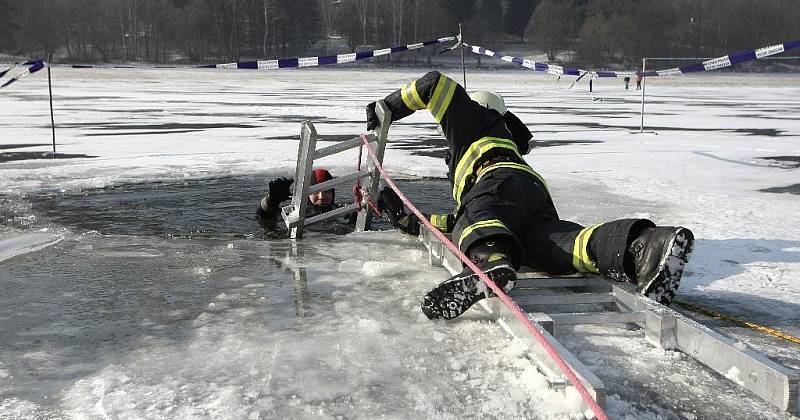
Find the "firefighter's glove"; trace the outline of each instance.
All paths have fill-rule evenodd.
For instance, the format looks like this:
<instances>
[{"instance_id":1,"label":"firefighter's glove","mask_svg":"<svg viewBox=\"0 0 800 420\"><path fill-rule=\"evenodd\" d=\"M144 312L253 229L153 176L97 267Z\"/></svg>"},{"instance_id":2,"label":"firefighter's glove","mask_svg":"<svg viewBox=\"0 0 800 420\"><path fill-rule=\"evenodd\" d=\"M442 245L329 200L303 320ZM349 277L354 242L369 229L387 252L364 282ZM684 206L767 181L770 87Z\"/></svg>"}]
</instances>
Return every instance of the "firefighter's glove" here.
<instances>
[{"instance_id":1,"label":"firefighter's glove","mask_svg":"<svg viewBox=\"0 0 800 420\"><path fill-rule=\"evenodd\" d=\"M393 226L397 227L398 220L399 220L406 215L403 203L399 196L388 186L382 189L379 194L379 198L377 203L378 207L381 212L386 212Z\"/></svg>"},{"instance_id":2,"label":"firefighter's glove","mask_svg":"<svg viewBox=\"0 0 800 420\"><path fill-rule=\"evenodd\" d=\"M272 207L279 206L281 202L287 200L290 196L290 187L294 180L282 177L281 177L269 182L269 193L267 199L267 204Z\"/></svg>"},{"instance_id":3,"label":"firefighter's glove","mask_svg":"<svg viewBox=\"0 0 800 420\"><path fill-rule=\"evenodd\" d=\"M409 215L404 215L400 218L397 221L394 225L397 229L406 234L414 236L418 236L420 232L420 224L418 218L414 213Z\"/></svg>"},{"instance_id":4,"label":"firefighter's glove","mask_svg":"<svg viewBox=\"0 0 800 420\"><path fill-rule=\"evenodd\" d=\"M376 102L371 102L366 106L367 124L367 131L372 131L380 125L380 121L375 111L376 107Z\"/></svg>"}]
</instances>

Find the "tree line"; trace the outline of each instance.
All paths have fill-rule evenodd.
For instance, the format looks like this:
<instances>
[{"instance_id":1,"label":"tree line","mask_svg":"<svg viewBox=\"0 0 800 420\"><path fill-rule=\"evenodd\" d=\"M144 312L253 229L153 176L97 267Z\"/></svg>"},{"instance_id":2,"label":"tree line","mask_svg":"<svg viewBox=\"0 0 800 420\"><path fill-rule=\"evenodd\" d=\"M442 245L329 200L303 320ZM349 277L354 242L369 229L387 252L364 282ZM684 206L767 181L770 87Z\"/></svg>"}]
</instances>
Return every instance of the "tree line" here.
<instances>
[{"instance_id":1,"label":"tree line","mask_svg":"<svg viewBox=\"0 0 800 420\"><path fill-rule=\"evenodd\" d=\"M462 21L466 42L491 48L512 45L545 51L549 61L573 65L589 64L596 66L634 63L646 56L715 56L734 51L774 44L800 37L800 0L25 0L0 0L0 53L73 62L116 62L189 63L329 54L387 47L453 35ZM410 59L398 55L387 59Z\"/></svg>"}]
</instances>

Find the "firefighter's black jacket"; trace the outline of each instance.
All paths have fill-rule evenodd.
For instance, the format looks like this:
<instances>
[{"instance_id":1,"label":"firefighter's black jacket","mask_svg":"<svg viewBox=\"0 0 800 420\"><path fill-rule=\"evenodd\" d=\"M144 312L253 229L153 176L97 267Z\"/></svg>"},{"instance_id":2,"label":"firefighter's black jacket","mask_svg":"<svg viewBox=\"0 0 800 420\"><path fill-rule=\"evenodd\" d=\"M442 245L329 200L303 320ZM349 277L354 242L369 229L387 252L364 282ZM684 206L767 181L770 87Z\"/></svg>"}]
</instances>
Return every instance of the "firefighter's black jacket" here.
<instances>
[{"instance_id":1,"label":"firefighter's black jacket","mask_svg":"<svg viewBox=\"0 0 800 420\"><path fill-rule=\"evenodd\" d=\"M518 169L532 174L544 182L525 162L521 156L529 152L528 137L515 138L506 127L503 117L497 111L489 109L471 100L463 87L451 79L437 71L432 71L387 96L385 100L391 111L393 120L398 120L407 116L418 110L428 109L440 125L447 140L449 150L446 160L457 210L462 204L461 199L472 187L482 175L491 170L501 167Z\"/></svg>"}]
</instances>

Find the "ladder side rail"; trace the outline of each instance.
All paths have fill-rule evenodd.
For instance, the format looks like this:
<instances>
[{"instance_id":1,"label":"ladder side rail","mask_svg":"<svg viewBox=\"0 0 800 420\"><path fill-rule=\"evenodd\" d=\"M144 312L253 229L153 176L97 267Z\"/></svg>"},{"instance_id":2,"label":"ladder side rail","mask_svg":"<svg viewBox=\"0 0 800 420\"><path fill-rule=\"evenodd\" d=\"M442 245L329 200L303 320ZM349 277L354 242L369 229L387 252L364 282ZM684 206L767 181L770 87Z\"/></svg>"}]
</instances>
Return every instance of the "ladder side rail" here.
<instances>
[{"instance_id":1,"label":"ladder side rail","mask_svg":"<svg viewBox=\"0 0 800 420\"><path fill-rule=\"evenodd\" d=\"M762 354L727 337L675 311L647 299L626 288L621 284L612 284L619 303L628 310L645 310L647 318L645 327L647 340L666 348L678 349L713 370L740 385L774 406L793 415L800 413L798 398L800 391L800 372L781 365L771 360Z\"/></svg>"},{"instance_id":2,"label":"ladder side rail","mask_svg":"<svg viewBox=\"0 0 800 420\"><path fill-rule=\"evenodd\" d=\"M318 137L316 129L311 121L305 121L302 123L300 144L298 150L298 164L296 170L294 184L294 192L292 198L292 212L286 219L291 239L298 239L302 238L305 216L308 204L308 192L312 174L314 157L313 152L316 146L316 141Z\"/></svg>"},{"instance_id":3,"label":"ladder side rail","mask_svg":"<svg viewBox=\"0 0 800 420\"><path fill-rule=\"evenodd\" d=\"M380 123L377 135L377 146L374 150L379 163L382 165L385 150L388 138L388 133L392 120L392 114L384 100L377 102L375 110ZM365 182L365 198L377 200L377 196L380 179L380 173L378 168L372 160L368 158L367 163L368 170L371 174L369 180ZM373 215L372 210L369 206L361 206L357 217L356 226L356 231L364 231L369 229Z\"/></svg>"},{"instance_id":4,"label":"ladder side rail","mask_svg":"<svg viewBox=\"0 0 800 420\"><path fill-rule=\"evenodd\" d=\"M363 143L360 136L339 142L335 144L318 149L314 153L314 159L318 159L361 146ZM366 135L372 143L377 140L376 136L373 132Z\"/></svg>"},{"instance_id":5,"label":"ladder side rail","mask_svg":"<svg viewBox=\"0 0 800 420\"><path fill-rule=\"evenodd\" d=\"M677 348L705 365L749 390L774 406L793 415L798 415L798 389L800 382L800 372L780 365L758 352L695 321L680 315L677 320Z\"/></svg>"},{"instance_id":6,"label":"ladder side rail","mask_svg":"<svg viewBox=\"0 0 800 420\"><path fill-rule=\"evenodd\" d=\"M553 384L552 376L559 377L555 382L562 383L570 387L569 382L566 378L561 378L560 369L545 350L533 337L525 326L514 317L510 310L500 301L496 299L485 299L477 302L484 310L495 317L500 325L508 334L522 342L530 352L532 358L541 372L547 376L549 381ZM573 371L592 397L600 407L605 407L606 397L606 387L602 381L574 355L555 338L546 328L537 321L534 325L553 348L558 352ZM587 404L582 400L580 411L585 412L588 408Z\"/></svg>"}]
</instances>

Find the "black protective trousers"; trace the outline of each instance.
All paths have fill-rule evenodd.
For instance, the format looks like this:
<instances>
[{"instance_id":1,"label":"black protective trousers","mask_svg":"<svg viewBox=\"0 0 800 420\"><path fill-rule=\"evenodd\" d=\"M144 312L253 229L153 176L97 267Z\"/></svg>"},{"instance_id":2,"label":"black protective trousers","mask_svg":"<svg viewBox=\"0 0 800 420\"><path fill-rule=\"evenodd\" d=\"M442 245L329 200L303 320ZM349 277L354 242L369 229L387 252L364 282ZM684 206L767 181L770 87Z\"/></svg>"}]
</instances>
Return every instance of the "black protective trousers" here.
<instances>
[{"instance_id":1,"label":"black protective trousers","mask_svg":"<svg viewBox=\"0 0 800 420\"><path fill-rule=\"evenodd\" d=\"M628 280L634 278L629 262L625 262L625 251L635 235L644 227L655 226L653 222L645 219L623 219L588 227L560 219L545 186L534 176L516 169L500 168L484 174L476 185L465 194L461 210L457 217L452 237L462 251L466 253L474 246L485 241L495 241L507 244L513 251L512 259L516 267L524 265L553 274L571 274L579 271L599 273L618 280Z\"/></svg>"}]
</instances>

